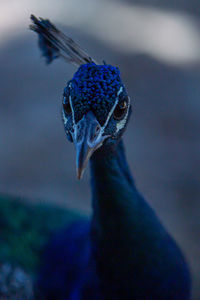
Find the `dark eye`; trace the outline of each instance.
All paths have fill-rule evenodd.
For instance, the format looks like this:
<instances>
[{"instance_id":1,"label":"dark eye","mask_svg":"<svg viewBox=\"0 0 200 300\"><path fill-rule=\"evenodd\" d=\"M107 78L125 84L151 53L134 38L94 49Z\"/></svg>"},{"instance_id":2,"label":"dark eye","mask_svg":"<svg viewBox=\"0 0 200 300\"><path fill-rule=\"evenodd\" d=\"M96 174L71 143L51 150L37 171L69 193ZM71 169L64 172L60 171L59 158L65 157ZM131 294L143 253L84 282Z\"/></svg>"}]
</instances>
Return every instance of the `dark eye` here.
<instances>
[{"instance_id":1,"label":"dark eye","mask_svg":"<svg viewBox=\"0 0 200 300\"><path fill-rule=\"evenodd\" d=\"M128 105L126 100L123 100L119 102L116 107L113 114L114 119L119 120L121 120L124 116L126 113Z\"/></svg>"},{"instance_id":2,"label":"dark eye","mask_svg":"<svg viewBox=\"0 0 200 300\"><path fill-rule=\"evenodd\" d=\"M72 113L71 112L71 106L68 98L68 101L64 95L64 97L63 108L65 113L68 114Z\"/></svg>"}]
</instances>

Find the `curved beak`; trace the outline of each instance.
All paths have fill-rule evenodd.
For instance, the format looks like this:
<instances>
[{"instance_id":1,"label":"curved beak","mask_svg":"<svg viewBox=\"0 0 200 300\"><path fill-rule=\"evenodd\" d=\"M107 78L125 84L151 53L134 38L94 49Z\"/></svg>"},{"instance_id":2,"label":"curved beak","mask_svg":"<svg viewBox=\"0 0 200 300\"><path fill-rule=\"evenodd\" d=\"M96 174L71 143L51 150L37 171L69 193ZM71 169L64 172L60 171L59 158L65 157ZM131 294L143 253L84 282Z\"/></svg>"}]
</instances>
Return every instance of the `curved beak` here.
<instances>
[{"instance_id":1,"label":"curved beak","mask_svg":"<svg viewBox=\"0 0 200 300\"><path fill-rule=\"evenodd\" d=\"M73 138L76 150L76 160L77 178L80 179L82 178L83 174L89 160L92 155L103 143L103 142L108 136L103 135L103 129L100 125L93 113L90 111L76 124L75 125L74 132L74 136Z\"/></svg>"}]
</instances>

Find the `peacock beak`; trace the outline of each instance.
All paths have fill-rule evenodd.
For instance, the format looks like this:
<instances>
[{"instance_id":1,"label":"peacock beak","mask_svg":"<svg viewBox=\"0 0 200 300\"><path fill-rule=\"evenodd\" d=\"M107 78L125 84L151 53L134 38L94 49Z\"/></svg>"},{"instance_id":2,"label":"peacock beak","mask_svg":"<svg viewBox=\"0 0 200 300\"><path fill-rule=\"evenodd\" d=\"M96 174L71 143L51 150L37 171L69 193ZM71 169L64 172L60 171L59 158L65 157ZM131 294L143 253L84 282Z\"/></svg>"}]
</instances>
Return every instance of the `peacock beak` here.
<instances>
[{"instance_id":1,"label":"peacock beak","mask_svg":"<svg viewBox=\"0 0 200 300\"><path fill-rule=\"evenodd\" d=\"M76 160L77 178L80 179L82 178L83 174L89 160L92 155L98 148L102 146L103 142L108 136L103 135L103 130L96 118L94 114L90 111L76 124L75 123L74 138L73 137L76 150Z\"/></svg>"}]
</instances>

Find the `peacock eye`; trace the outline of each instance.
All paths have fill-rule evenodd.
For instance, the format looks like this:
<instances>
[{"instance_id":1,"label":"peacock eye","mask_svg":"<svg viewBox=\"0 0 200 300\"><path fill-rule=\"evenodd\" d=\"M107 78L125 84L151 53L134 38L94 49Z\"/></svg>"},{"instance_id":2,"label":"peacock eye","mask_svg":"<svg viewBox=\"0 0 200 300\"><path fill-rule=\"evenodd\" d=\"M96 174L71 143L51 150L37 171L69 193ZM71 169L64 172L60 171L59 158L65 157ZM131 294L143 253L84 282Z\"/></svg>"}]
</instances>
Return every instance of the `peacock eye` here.
<instances>
[{"instance_id":1,"label":"peacock eye","mask_svg":"<svg viewBox=\"0 0 200 300\"><path fill-rule=\"evenodd\" d=\"M126 113L128 105L126 100L123 100L119 102L116 107L113 114L114 119L119 120L121 120L124 116Z\"/></svg>"},{"instance_id":2,"label":"peacock eye","mask_svg":"<svg viewBox=\"0 0 200 300\"><path fill-rule=\"evenodd\" d=\"M69 101L66 101L66 97L64 97L63 107L64 111L66 114L70 114L71 112L71 106Z\"/></svg>"}]
</instances>

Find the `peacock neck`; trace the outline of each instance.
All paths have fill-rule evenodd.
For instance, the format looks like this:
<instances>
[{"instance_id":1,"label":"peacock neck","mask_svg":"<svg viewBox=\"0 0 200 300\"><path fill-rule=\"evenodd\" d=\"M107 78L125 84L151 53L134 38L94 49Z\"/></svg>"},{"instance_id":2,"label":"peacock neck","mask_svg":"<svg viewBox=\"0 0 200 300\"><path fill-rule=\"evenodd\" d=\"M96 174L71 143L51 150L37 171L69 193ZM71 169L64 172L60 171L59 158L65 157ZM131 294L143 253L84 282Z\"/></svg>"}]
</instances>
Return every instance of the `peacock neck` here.
<instances>
[{"instance_id":1,"label":"peacock neck","mask_svg":"<svg viewBox=\"0 0 200 300\"><path fill-rule=\"evenodd\" d=\"M98 151L94 153L90 163L91 167L91 171L92 189L93 205L97 201L96 196L102 199L101 203L106 205L108 198L108 194L110 197L110 194L117 196L118 195L117 191L119 186L121 191L126 193L130 188L133 189L134 185L132 177L125 157L124 148L122 140L117 144L116 148L106 148ZM119 199L119 197L115 198L114 196L115 200ZM115 201L116 205L119 201Z\"/></svg>"},{"instance_id":2,"label":"peacock neck","mask_svg":"<svg viewBox=\"0 0 200 300\"><path fill-rule=\"evenodd\" d=\"M91 178L92 194L93 216L94 220L98 223L99 228L101 228L101 232L107 231L113 234L113 230L118 239L121 232L123 233L121 238L125 238L127 241L127 228L132 229L143 224L144 226L145 218L154 217L154 213L138 192L136 188L127 163L124 150L123 142L121 140L115 149L110 149L110 151L103 149L103 151L95 152L91 160Z\"/></svg>"},{"instance_id":3,"label":"peacock neck","mask_svg":"<svg viewBox=\"0 0 200 300\"><path fill-rule=\"evenodd\" d=\"M102 291L105 291L106 299L144 299L147 294L151 295L150 299L158 299L161 292L158 287L159 286L165 291L168 298L159 298L160 299L170 299L172 294L168 291L171 280L176 282L176 277L180 278L180 274L183 268L187 272L182 255L174 242L164 228L151 208L138 192L132 179L128 165L126 161L122 140L114 150L107 151L106 149L96 152L91 159L92 202L93 206L92 228L91 232L93 251L96 262L96 266L99 277L102 283ZM189 299L185 297L172 299ZM182 290L178 281L177 286Z\"/></svg>"},{"instance_id":4,"label":"peacock neck","mask_svg":"<svg viewBox=\"0 0 200 300\"><path fill-rule=\"evenodd\" d=\"M153 235L158 233L150 227L156 227L154 215L152 211L137 191L130 172L126 159L124 151L123 143L121 140L116 148L109 151L105 149L94 154L91 160L92 201L93 207L92 230L92 239L94 252L96 259L98 272L103 283L108 285L110 290L118 286L117 294L120 296L115 299L129 299L128 296L134 293L129 289L132 285L131 278L133 278L139 269L139 261L138 257L141 257L141 249L146 248L145 253L143 250L143 259L146 259L147 253L146 247L151 247ZM106 295L110 293L105 287L101 287L105 290ZM149 244L147 241L149 238Z\"/></svg>"}]
</instances>

